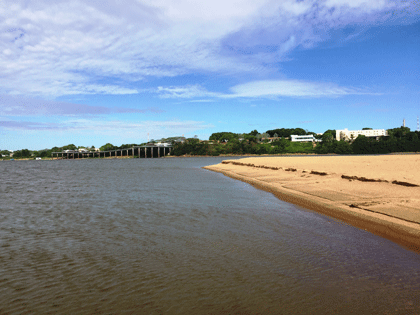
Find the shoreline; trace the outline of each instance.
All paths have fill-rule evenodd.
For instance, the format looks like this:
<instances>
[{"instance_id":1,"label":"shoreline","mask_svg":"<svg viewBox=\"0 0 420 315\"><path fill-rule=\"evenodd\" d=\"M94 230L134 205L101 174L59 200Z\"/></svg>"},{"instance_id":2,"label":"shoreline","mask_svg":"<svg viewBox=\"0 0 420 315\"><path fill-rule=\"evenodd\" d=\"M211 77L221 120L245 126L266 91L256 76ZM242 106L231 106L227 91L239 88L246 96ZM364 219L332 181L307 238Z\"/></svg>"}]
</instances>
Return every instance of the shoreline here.
<instances>
[{"instance_id":1,"label":"shoreline","mask_svg":"<svg viewBox=\"0 0 420 315\"><path fill-rule=\"evenodd\" d=\"M364 154L355 155L357 154L341 155L333 153L322 154L310 153L291 153L269 154L231 154L209 155L183 155L179 156L171 155L164 156L164 158L179 158L202 157L237 157L241 158L254 157L298 157L316 156L320 157L331 156L378 156L401 155L419 155L420 157L420 152L392 152L394 153L378 154L373 155L371 154L362 155ZM111 157L106 157L82 158L78 158L74 159L52 158L50 157L40 159L42 160L74 160L97 159L124 158L137 158L139 157L125 156L113 156ZM20 161L35 160L35 158L19 158L15 159L11 158L0 158L0 161L11 161L9 160Z\"/></svg>"},{"instance_id":2,"label":"shoreline","mask_svg":"<svg viewBox=\"0 0 420 315\"><path fill-rule=\"evenodd\" d=\"M226 160L219 164L202 167L205 169L221 173L231 178L245 182L259 189L272 193L279 199L342 221L353 226L383 237L403 246L412 251L420 253L420 179L417 175L418 171L412 167L420 164L420 157L413 155L394 155L390 156L374 156L352 157L334 156L309 156L305 159L295 159L291 157L267 157ZM393 163L400 163L398 169L392 168Z\"/></svg>"}]
</instances>

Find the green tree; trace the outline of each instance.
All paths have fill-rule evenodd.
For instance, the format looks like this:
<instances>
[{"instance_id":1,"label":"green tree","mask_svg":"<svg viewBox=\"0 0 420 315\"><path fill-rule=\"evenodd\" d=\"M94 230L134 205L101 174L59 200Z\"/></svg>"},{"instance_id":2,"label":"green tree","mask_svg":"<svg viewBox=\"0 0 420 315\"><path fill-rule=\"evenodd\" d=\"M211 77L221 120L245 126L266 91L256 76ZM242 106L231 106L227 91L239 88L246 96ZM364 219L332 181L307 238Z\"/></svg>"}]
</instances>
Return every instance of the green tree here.
<instances>
[{"instance_id":1,"label":"green tree","mask_svg":"<svg viewBox=\"0 0 420 315\"><path fill-rule=\"evenodd\" d=\"M322 136L321 138L324 145L325 144L329 144L333 142L335 138L333 134L330 132L325 132Z\"/></svg>"},{"instance_id":2,"label":"green tree","mask_svg":"<svg viewBox=\"0 0 420 315\"><path fill-rule=\"evenodd\" d=\"M13 155L13 158L27 158L31 157L31 152L27 149L23 149L21 150L15 151Z\"/></svg>"},{"instance_id":3,"label":"green tree","mask_svg":"<svg viewBox=\"0 0 420 315\"><path fill-rule=\"evenodd\" d=\"M329 133L332 134L335 139L336 135L336 130L331 129L327 129L329 130L326 130L323 134Z\"/></svg>"},{"instance_id":4,"label":"green tree","mask_svg":"<svg viewBox=\"0 0 420 315\"><path fill-rule=\"evenodd\" d=\"M209 140L224 142L228 142L239 138L239 135L231 132L219 132L217 133L213 133L209 138Z\"/></svg>"},{"instance_id":5,"label":"green tree","mask_svg":"<svg viewBox=\"0 0 420 315\"><path fill-rule=\"evenodd\" d=\"M77 148L74 144L70 144L66 146L64 146L63 145L62 150L77 150Z\"/></svg>"},{"instance_id":6,"label":"green tree","mask_svg":"<svg viewBox=\"0 0 420 315\"><path fill-rule=\"evenodd\" d=\"M337 154L350 154L352 153L352 149L350 143L346 141L342 140L341 141L337 141L334 152Z\"/></svg>"},{"instance_id":7,"label":"green tree","mask_svg":"<svg viewBox=\"0 0 420 315\"><path fill-rule=\"evenodd\" d=\"M290 141L287 140L283 138L280 139L272 142L272 144L276 149L275 148L276 153L284 153L287 146L289 145Z\"/></svg>"},{"instance_id":8,"label":"green tree","mask_svg":"<svg viewBox=\"0 0 420 315\"><path fill-rule=\"evenodd\" d=\"M100 151L106 151L115 150L118 148L110 143L108 143L100 147Z\"/></svg>"},{"instance_id":9,"label":"green tree","mask_svg":"<svg viewBox=\"0 0 420 315\"><path fill-rule=\"evenodd\" d=\"M372 146L372 140L363 135L359 135L354 141L351 146L354 153L359 154L368 154L373 153Z\"/></svg>"},{"instance_id":10,"label":"green tree","mask_svg":"<svg viewBox=\"0 0 420 315\"><path fill-rule=\"evenodd\" d=\"M401 126L403 127L389 129L387 130L390 137L402 138L409 133L410 133L410 128Z\"/></svg>"}]
</instances>

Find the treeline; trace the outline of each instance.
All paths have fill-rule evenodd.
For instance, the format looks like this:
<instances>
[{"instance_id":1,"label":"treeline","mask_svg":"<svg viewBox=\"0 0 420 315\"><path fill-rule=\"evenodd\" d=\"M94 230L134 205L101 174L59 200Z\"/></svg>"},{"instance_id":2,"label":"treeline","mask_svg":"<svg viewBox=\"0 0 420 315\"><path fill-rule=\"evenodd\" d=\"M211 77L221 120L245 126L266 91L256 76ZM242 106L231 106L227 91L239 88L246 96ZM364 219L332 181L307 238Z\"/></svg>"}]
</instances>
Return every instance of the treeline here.
<instances>
[{"instance_id":1,"label":"treeline","mask_svg":"<svg viewBox=\"0 0 420 315\"><path fill-rule=\"evenodd\" d=\"M355 139L336 141L336 130L327 130L321 135L299 128L284 129L286 128L269 130L264 133L260 133L256 130L246 133L238 134L230 132L222 132L214 133L210 136L209 141L201 141L196 137L187 139L183 137L174 137L159 140L163 142L171 142L173 147L172 154L178 156L184 155L217 156L223 154L235 154L239 155L248 154L275 154L304 153L327 154L331 153L340 154L383 154L395 152L420 152L420 132L412 132L408 127L401 127L388 130L388 136L379 137L379 139L367 137L360 135ZM13 158L51 157L51 152L62 152L66 150L77 150L82 148L92 152L96 147L78 147L72 144L66 146L36 151L25 149L13 152ZM290 142L290 136L294 134L303 135L313 134L321 142ZM124 144L118 147L108 143L100 147L101 152L129 148L143 144ZM3 158L11 158L11 152L4 150L0 152Z\"/></svg>"},{"instance_id":2,"label":"treeline","mask_svg":"<svg viewBox=\"0 0 420 315\"><path fill-rule=\"evenodd\" d=\"M200 155L217 156L223 154L269 154L292 153L314 153L313 143L292 142L286 138L295 133L296 131L303 135L314 134L314 133L298 128L296 129L283 129L270 130L264 133L260 133L256 130L246 133L238 134L230 132L222 132L214 133L209 137L209 141L201 141L195 138L189 138L182 142L177 142L173 144L173 154L177 156L186 155ZM270 137L278 138L271 142Z\"/></svg>"},{"instance_id":3,"label":"treeline","mask_svg":"<svg viewBox=\"0 0 420 315\"><path fill-rule=\"evenodd\" d=\"M283 139L272 143L258 142L250 140L239 140L235 139L228 142L217 143L201 142L198 139L190 138L182 142L175 143L173 146L172 154L177 156L186 155L200 155L217 156L223 154L236 154L240 155L245 154L269 154L292 153L313 153L313 147L312 143L293 142Z\"/></svg>"},{"instance_id":4,"label":"treeline","mask_svg":"<svg viewBox=\"0 0 420 315\"><path fill-rule=\"evenodd\" d=\"M266 131L267 134L271 137L285 137L289 138L292 135L312 135L310 134L316 135L316 133L302 129L303 128L289 128L291 129L286 128L282 128L280 129L275 129Z\"/></svg>"},{"instance_id":5,"label":"treeline","mask_svg":"<svg viewBox=\"0 0 420 315\"><path fill-rule=\"evenodd\" d=\"M419 152L420 148L419 131L411 132L408 127L399 127L401 128L388 129L388 136L379 137L379 141L374 137L368 137L360 135L355 139L351 141L347 141L343 140L339 141L335 140L335 132L333 137L331 133L327 132L323 134L322 139L323 140L315 149L315 153L324 154L328 153L345 154L383 154L397 152Z\"/></svg>"},{"instance_id":6,"label":"treeline","mask_svg":"<svg viewBox=\"0 0 420 315\"><path fill-rule=\"evenodd\" d=\"M290 153L343 154L383 154L395 152L420 152L419 132L411 132L409 128L405 127L401 127L388 130L388 136L379 137L379 139L367 137L360 135L356 139L336 141L336 130L327 130L320 136L315 136L315 138L319 138L322 142L292 142L285 137L300 132L305 135L314 133L298 128L294 129L280 129L268 130L265 134L260 134L255 130L247 134L237 134L229 132L221 132L212 134L209 141L200 142L198 139L192 138L187 139L183 142L179 142L174 144L173 154L177 156L184 155L204 155L217 156L223 154L286 154ZM271 142L266 135L278 137L280 133L282 137Z\"/></svg>"},{"instance_id":7,"label":"treeline","mask_svg":"<svg viewBox=\"0 0 420 315\"><path fill-rule=\"evenodd\" d=\"M317 136L317 134L313 132L299 128L282 128L280 129L267 130L265 133L260 133L256 130L254 130L249 133L244 133L240 134L229 132L221 132L213 133L208 139L221 142L228 142L234 140L254 140L252 139L260 140L272 137L277 138L290 138L291 135L312 135Z\"/></svg>"},{"instance_id":8,"label":"treeline","mask_svg":"<svg viewBox=\"0 0 420 315\"><path fill-rule=\"evenodd\" d=\"M59 147L54 147L50 149L38 150L32 150L24 149L11 152L12 151L4 150L0 151L0 158L8 158L19 159L40 157L43 158L48 158L52 156L52 152L63 152L66 150L75 150L84 149L88 151L95 151L95 146L87 147L81 146L77 146L73 144L70 144L65 146ZM123 144L120 146L116 146L110 143L107 143L99 148L99 150L104 151L116 150L130 148L139 144Z\"/></svg>"}]
</instances>

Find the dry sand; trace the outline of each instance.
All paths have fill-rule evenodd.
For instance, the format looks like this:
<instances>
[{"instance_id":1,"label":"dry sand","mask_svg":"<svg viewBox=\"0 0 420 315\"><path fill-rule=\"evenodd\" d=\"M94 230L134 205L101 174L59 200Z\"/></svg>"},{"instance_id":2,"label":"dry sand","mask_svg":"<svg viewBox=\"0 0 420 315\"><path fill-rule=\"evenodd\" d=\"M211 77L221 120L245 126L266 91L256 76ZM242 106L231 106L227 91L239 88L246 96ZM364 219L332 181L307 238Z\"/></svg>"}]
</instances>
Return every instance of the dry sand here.
<instances>
[{"instance_id":1,"label":"dry sand","mask_svg":"<svg viewBox=\"0 0 420 315\"><path fill-rule=\"evenodd\" d=\"M285 157L266 157L246 158L238 160L225 160L220 164L204 167L251 184L258 188L271 192L279 198L288 202L325 214L392 240L405 246L414 251L420 252L420 155L358 156L307 156Z\"/></svg>"}]
</instances>

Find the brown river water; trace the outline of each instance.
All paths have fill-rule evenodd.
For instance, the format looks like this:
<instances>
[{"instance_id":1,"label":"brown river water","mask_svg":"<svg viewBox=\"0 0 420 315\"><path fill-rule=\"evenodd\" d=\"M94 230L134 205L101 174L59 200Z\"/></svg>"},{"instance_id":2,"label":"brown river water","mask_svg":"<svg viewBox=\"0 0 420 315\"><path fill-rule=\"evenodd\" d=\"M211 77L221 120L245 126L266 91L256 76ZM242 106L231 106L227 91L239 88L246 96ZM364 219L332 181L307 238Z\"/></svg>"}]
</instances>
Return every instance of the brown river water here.
<instances>
[{"instance_id":1,"label":"brown river water","mask_svg":"<svg viewBox=\"0 0 420 315\"><path fill-rule=\"evenodd\" d=\"M382 238L327 217L284 202L249 185L203 169L202 166L218 163L225 158L180 158L105 160L7 161L0 163L0 314L420 314L420 255Z\"/></svg>"}]
</instances>

